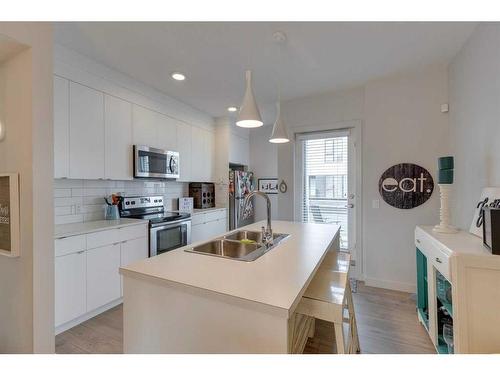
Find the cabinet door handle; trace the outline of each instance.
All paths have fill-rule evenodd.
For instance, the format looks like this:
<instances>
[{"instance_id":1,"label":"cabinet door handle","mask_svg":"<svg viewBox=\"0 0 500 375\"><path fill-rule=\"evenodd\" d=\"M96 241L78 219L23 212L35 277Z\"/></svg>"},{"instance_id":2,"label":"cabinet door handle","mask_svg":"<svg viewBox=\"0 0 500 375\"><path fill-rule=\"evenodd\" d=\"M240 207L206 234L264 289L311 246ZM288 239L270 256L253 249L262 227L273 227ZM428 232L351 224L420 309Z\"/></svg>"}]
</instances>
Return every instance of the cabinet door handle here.
<instances>
[{"instance_id":1,"label":"cabinet door handle","mask_svg":"<svg viewBox=\"0 0 500 375\"><path fill-rule=\"evenodd\" d=\"M77 254L82 254L86 251L83 250L82 251L78 251Z\"/></svg>"},{"instance_id":2,"label":"cabinet door handle","mask_svg":"<svg viewBox=\"0 0 500 375\"><path fill-rule=\"evenodd\" d=\"M416 239L416 242L420 244L421 243L419 239Z\"/></svg>"},{"instance_id":3,"label":"cabinet door handle","mask_svg":"<svg viewBox=\"0 0 500 375\"><path fill-rule=\"evenodd\" d=\"M436 257L435 259L437 263L442 263L442 260L440 258Z\"/></svg>"},{"instance_id":4,"label":"cabinet door handle","mask_svg":"<svg viewBox=\"0 0 500 375\"><path fill-rule=\"evenodd\" d=\"M121 242L116 242L118 243L113 243L113 246L119 245Z\"/></svg>"}]
</instances>

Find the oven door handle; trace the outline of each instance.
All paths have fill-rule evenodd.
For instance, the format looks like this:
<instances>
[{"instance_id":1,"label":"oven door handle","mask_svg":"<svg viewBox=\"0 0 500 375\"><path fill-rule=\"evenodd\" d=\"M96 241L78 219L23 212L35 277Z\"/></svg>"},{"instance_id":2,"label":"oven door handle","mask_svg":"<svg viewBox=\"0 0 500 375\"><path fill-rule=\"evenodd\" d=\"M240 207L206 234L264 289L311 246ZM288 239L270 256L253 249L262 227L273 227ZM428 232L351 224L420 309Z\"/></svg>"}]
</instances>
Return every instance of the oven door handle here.
<instances>
[{"instance_id":1,"label":"oven door handle","mask_svg":"<svg viewBox=\"0 0 500 375\"><path fill-rule=\"evenodd\" d=\"M178 224L183 224L191 221L190 217L189 219L185 219L176 221L168 222L168 224L161 223L157 224L153 224L151 225L151 229L153 229L156 231L170 228L175 227L180 225Z\"/></svg>"}]
</instances>

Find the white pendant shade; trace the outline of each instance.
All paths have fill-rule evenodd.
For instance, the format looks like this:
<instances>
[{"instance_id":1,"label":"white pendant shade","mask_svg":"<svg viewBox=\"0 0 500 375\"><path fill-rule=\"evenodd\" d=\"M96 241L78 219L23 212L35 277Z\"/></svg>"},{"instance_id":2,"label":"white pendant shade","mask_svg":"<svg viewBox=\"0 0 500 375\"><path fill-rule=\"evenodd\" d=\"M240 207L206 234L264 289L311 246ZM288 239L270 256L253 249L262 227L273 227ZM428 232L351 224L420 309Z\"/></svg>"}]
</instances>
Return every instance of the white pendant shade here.
<instances>
[{"instance_id":1,"label":"white pendant shade","mask_svg":"<svg viewBox=\"0 0 500 375\"><path fill-rule=\"evenodd\" d=\"M253 93L251 77L251 71L246 71L246 88L245 93L236 122L236 125L245 128L254 128L258 127L263 126L263 124L259 110Z\"/></svg>"},{"instance_id":2,"label":"white pendant shade","mask_svg":"<svg viewBox=\"0 0 500 375\"><path fill-rule=\"evenodd\" d=\"M269 142L274 143L286 143L290 141L285 123L282 119L280 108L280 104L278 101L277 106L277 117L273 127L272 133Z\"/></svg>"}]
</instances>

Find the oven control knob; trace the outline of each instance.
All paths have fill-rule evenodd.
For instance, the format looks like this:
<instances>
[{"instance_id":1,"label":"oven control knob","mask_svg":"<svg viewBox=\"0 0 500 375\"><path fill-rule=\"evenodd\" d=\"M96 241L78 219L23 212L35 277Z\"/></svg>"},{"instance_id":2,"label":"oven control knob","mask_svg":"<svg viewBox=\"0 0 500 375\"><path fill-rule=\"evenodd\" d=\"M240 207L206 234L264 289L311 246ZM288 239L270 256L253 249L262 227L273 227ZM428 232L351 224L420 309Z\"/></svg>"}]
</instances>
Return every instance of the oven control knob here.
<instances>
[{"instance_id":1,"label":"oven control knob","mask_svg":"<svg viewBox=\"0 0 500 375\"><path fill-rule=\"evenodd\" d=\"M129 205L131 203L128 201L127 200L126 205Z\"/></svg>"}]
</instances>

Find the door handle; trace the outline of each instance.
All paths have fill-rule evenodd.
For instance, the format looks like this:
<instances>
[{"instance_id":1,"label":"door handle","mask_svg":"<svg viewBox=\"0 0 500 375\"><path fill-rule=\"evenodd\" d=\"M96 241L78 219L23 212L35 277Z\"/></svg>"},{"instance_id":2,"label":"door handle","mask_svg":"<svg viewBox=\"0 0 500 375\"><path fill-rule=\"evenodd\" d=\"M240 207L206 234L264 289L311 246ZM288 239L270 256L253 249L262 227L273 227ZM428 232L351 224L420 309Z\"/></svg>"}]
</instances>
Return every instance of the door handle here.
<instances>
[{"instance_id":1,"label":"door handle","mask_svg":"<svg viewBox=\"0 0 500 375\"><path fill-rule=\"evenodd\" d=\"M437 263L442 263L442 260L440 258L436 257L435 259Z\"/></svg>"},{"instance_id":2,"label":"door handle","mask_svg":"<svg viewBox=\"0 0 500 375\"><path fill-rule=\"evenodd\" d=\"M352 204L348 204L344 207L349 208L354 208L354 204L350 203Z\"/></svg>"}]
</instances>

